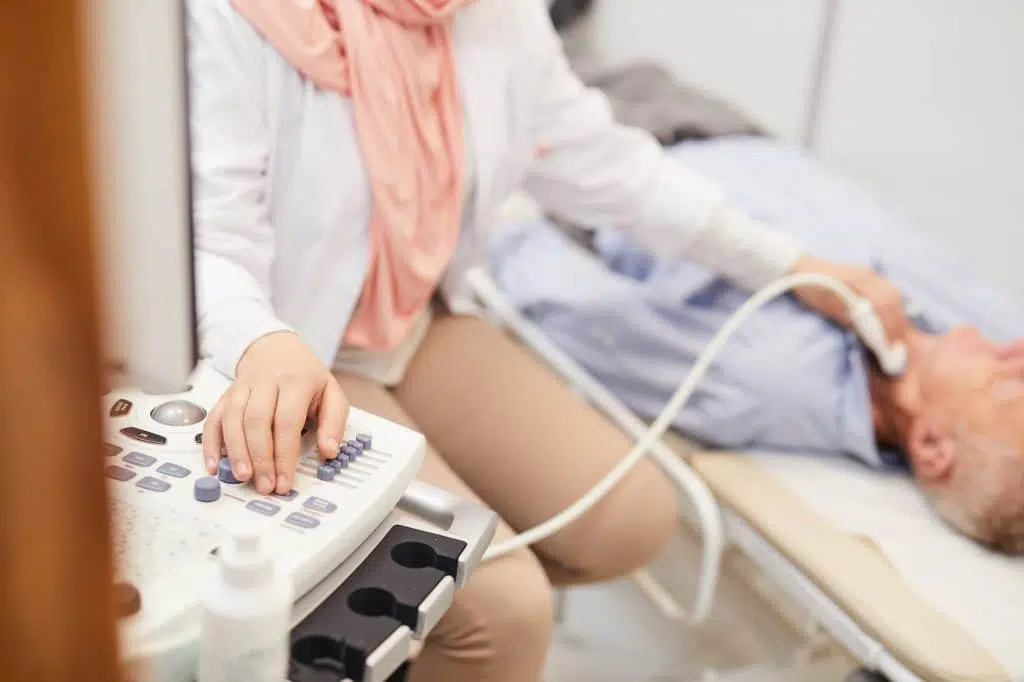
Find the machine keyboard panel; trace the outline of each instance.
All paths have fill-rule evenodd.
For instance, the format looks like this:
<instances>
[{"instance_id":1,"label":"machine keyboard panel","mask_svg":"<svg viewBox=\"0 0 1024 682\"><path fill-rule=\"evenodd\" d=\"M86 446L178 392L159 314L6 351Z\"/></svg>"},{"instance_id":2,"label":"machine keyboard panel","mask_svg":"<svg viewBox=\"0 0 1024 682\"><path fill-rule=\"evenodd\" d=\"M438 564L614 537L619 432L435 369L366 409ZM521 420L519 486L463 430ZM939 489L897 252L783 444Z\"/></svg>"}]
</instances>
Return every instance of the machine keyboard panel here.
<instances>
[{"instance_id":1,"label":"machine keyboard panel","mask_svg":"<svg viewBox=\"0 0 1024 682\"><path fill-rule=\"evenodd\" d=\"M420 434L365 412L351 410L342 447L334 460L320 461L316 455L312 432L304 436L304 450L293 489L286 495L262 495L250 484L236 480L225 458L216 476L209 475L203 462L201 436L205 417L230 383L220 375L202 366L185 393L161 397L134 391L119 391L106 396L107 439L103 465L114 522L113 541L117 581L139 593L138 612L122 622L122 629L137 645L194 626L197 593L213 565L212 557L232 525L245 524L262 528L268 543L292 578L298 595L313 587L360 545L390 513L419 469L426 443Z\"/></svg>"}]
</instances>

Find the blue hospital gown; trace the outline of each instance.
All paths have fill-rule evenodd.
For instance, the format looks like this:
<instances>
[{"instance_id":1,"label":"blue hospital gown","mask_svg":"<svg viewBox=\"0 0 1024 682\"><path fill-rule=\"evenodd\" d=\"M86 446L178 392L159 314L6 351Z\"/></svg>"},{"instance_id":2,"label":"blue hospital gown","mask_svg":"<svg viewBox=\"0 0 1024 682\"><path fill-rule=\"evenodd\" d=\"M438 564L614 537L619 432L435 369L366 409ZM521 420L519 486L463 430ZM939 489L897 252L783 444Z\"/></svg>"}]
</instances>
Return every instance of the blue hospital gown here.
<instances>
[{"instance_id":1,"label":"blue hospital gown","mask_svg":"<svg viewBox=\"0 0 1024 682\"><path fill-rule=\"evenodd\" d=\"M704 267L690 262L661 262L635 245L624 232L599 228L595 233L596 258L548 223L514 225L497 234L489 254L496 280L520 310L632 410L650 420L660 412L712 336L750 295ZM834 175L803 151L754 137L683 143L667 153L725 187L732 204L767 224L797 236L810 254L873 268L895 282L918 311L914 321L927 331L940 331L958 323L972 324L997 341L1024 337L1024 311L1015 301L928 237L908 227L897 215L864 191ZM875 467L898 462L898 454L879 451L873 433L864 350L852 334L784 296L756 312L733 336L674 422L679 431L719 447L849 455Z\"/></svg>"}]
</instances>

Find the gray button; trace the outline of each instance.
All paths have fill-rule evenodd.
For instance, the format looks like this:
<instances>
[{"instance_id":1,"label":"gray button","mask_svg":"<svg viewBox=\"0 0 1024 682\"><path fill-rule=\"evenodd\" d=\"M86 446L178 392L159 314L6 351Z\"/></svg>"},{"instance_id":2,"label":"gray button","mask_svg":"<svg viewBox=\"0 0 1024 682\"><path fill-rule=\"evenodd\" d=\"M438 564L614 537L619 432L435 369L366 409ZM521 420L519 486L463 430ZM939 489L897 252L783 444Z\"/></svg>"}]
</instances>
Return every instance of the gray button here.
<instances>
[{"instance_id":1,"label":"gray button","mask_svg":"<svg viewBox=\"0 0 1024 682\"><path fill-rule=\"evenodd\" d=\"M319 464L317 471L317 478L323 481L333 481L337 473L337 471L334 466L327 464Z\"/></svg>"},{"instance_id":2,"label":"gray button","mask_svg":"<svg viewBox=\"0 0 1024 682\"><path fill-rule=\"evenodd\" d=\"M272 516L276 514L280 511L280 507L276 504L263 500L251 500L246 506L246 508L266 516Z\"/></svg>"},{"instance_id":3,"label":"gray button","mask_svg":"<svg viewBox=\"0 0 1024 682\"><path fill-rule=\"evenodd\" d=\"M311 496L303 503L303 507L312 510L324 513L331 513L337 510L337 505L330 501L319 497Z\"/></svg>"},{"instance_id":4,"label":"gray button","mask_svg":"<svg viewBox=\"0 0 1024 682\"><path fill-rule=\"evenodd\" d=\"M169 426L188 426L201 422L206 416L206 410L196 404L183 400L173 400L155 407L150 413L152 418L159 423Z\"/></svg>"},{"instance_id":5,"label":"gray button","mask_svg":"<svg viewBox=\"0 0 1024 682\"><path fill-rule=\"evenodd\" d=\"M112 465L105 468L105 473L108 478L120 481L126 481L130 480L136 476L135 472L119 466Z\"/></svg>"},{"instance_id":6,"label":"gray button","mask_svg":"<svg viewBox=\"0 0 1024 682\"><path fill-rule=\"evenodd\" d=\"M342 451L343 455L350 460L355 458L362 454L362 449L351 446L345 446Z\"/></svg>"},{"instance_id":7,"label":"gray button","mask_svg":"<svg viewBox=\"0 0 1024 682\"><path fill-rule=\"evenodd\" d=\"M143 443L159 445L163 445L167 443L166 437L146 430L135 427L125 427L120 430L120 433L132 439Z\"/></svg>"},{"instance_id":8,"label":"gray button","mask_svg":"<svg viewBox=\"0 0 1024 682\"><path fill-rule=\"evenodd\" d=\"M217 476L222 482L232 484L237 484L241 482L234 476L231 467L231 461L227 458L222 458L219 463Z\"/></svg>"},{"instance_id":9,"label":"gray button","mask_svg":"<svg viewBox=\"0 0 1024 682\"><path fill-rule=\"evenodd\" d=\"M361 452L366 447L360 441L356 440L351 440L347 442L346 446L358 449Z\"/></svg>"},{"instance_id":10,"label":"gray button","mask_svg":"<svg viewBox=\"0 0 1024 682\"><path fill-rule=\"evenodd\" d=\"M362 443L365 449L372 449L372 437L368 434L358 434L355 439L361 443Z\"/></svg>"},{"instance_id":11,"label":"gray button","mask_svg":"<svg viewBox=\"0 0 1024 682\"><path fill-rule=\"evenodd\" d=\"M194 488L194 496L197 501L206 503L215 501L220 498L221 490L220 482L216 477L210 476L205 476L195 481Z\"/></svg>"},{"instance_id":12,"label":"gray button","mask_svg":"<svg viewBox=\"0 0 1024 682\"><path fill-rule=\"evenodd\" d=\"M192 472L186 467L170 462L165 462L158 467L157 472L166 475L176 478L185 478Z\"/></svg>"},{"instance_id":13,"label":"gray button","mask_svg":"<svg viewBox=\"0 0 1024 682\"><path fill-rule=\"evenodd\" d=\"M139 480L136 484L136 486L153 492L165 492L171 488L171 484L163 480L147 476Z\"/></svg>"},{"instance_id":14,"label":"gray button","mask_svg":"<svg viewBox=\"0 0 1024 682\"><path fill-rule=\"evenodd\" d=\"M284 494L273 493L272 496L275 497L287 500L291 500L298 496L298 491L292 488L288 493Z\"/></svg>"},{"instance_id":15,"label":"gray button","mask_svg":"<svg viewBox=\"0 0 1024 682\"><path fill-rule=\"evenodd\" d=\"M122 448L116 445L109 443L104 443L104 452L107 457L115 456L121 453L123 450Z\"/></svg>"},{"instance_id":16,"label":"gray button","mask_svg":"<svg viewBox=\"0 0 1024 682\"><path fill-rule=\"evenodd\" d=\"M141 467L148 467L156 462L156 458L152 456L137 452L130 452L124 457L124 461Z\"/></svg>"},{"instance_id":17,"label":"gray button","mask_svg":"<svg viewBox=\"0 0 1024 682\"><path fill-rule=\"evenodd\" d=\"M286 517L286 522L301 528L310 529L317 527L321 522L317 519L301 513L293 513Z\"/></svg>"}]
</instances>

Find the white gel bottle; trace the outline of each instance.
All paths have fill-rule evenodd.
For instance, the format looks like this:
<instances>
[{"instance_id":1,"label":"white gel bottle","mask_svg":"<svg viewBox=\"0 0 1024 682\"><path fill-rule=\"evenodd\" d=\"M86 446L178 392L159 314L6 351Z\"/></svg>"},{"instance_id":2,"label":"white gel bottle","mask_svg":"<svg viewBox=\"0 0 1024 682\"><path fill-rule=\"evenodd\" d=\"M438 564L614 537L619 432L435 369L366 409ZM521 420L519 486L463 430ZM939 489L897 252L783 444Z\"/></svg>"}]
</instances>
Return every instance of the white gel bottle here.
<instances>
[{"instance_id":1,"label":"white gel bottle","mask_svg":"<svg viewBox=\"0 0 1024 682\"><path fill-rule=\"evenodd\" d=\"M276 564L268 553L258 532L240 526L232 534L229 541L218 550L219 563L210 582L200 596L200 641L198 682L282 682L286 680L290 655L290 636L293 589L290 579Z\"/></svg>"}]
</instances>

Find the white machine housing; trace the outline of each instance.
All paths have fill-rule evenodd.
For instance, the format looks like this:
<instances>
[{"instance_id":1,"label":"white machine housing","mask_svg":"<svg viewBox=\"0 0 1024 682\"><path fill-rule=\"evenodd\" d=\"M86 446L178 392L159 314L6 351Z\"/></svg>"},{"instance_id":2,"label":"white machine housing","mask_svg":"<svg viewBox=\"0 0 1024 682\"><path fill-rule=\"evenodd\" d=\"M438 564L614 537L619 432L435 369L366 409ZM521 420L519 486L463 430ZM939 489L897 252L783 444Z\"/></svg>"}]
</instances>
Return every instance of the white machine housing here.
<instances>
[{"instance_id":1,"label":"white machine housing","mask_svg":"<svg viewBox=\"0 0 1024 682\"><path fill-rule=\"evenodd\" d=\"M183 0L93 0L84 16L92 170L101 264L103 308L103 346L109 382L164 391L179 391L198 361L188 117L187 66Z\"/></svg>"},{"instance_id":2,"label":"white machine housing","mask_svg":"<svg viewBox=\"0 0 1024 682\"><path fill-rule=\"evenodd\" d=\"M156 395L134 390L119 391L105 396L103 405L108 426L105 465L115 521L116 576L121 588L138 595L137 610L120 621L123 650L128 661L144 667L143 677L154 680L187 680L195 664L198 640L197 595L214 566L213 554L234 522L257 524L292 579L299 603L294 617L298 620L331 590L331 581L324 580L345 566L334 582L340 582L359 561L361 546L381 531L408 490L422 494L410 504L416 511L432 513L453 532L458 511L445 508L444 493L417 488L414 479L425 454L425 438L417 432L353 408L344 435L352 442L359 436L370 444L337 471L332 480L322 480L311 442L307 442L293 491L286 496L259 495L251 485L219 481L219 498L205 503L196 499L197 480L210 484L198 438L204 422L168 426L154 418L160 405L186 402L208 412L229 383L225 377L202 365L185 394ZM474 567L493 531L493 513L479 508L473 523L453 535L472 543L460 579ZM431 623L449 606L454 583L432 605L439 613L430 615ZM193 421L198 414L182 418L189 410L164 410L182 421ZM303 598L318 593L311 603Z\"/></svg>"}]
</instances>

